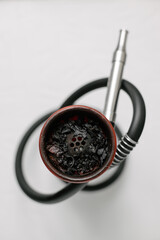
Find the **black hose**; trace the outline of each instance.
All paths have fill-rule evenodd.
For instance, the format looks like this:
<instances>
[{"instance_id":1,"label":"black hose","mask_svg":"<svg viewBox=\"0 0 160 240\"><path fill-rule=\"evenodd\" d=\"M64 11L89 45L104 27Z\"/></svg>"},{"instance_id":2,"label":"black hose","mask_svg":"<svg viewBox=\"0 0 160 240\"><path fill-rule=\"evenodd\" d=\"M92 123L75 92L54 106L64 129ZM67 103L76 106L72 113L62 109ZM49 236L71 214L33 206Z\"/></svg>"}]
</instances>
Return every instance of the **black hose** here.
<instances>
[{"instance_id":1,"label":"black hose","mask_svg":"<svg viewBox=\"0 0 160 240\"><path fill-rule=\"evenodd\" d=\"M126 91L130 97L132 102L133 108L133 115L131 124L127 134L133 140L137 142L140 137L144 127L146 115L146 110L144 101L141 94L136 87L132 84L126 81L123 81L122 85L122 89Z\"/></svg>"},{"instance_id":2,"label":"black hose","mask_svg":"<svg viewBox=\"0 0 160 240\"><path fill-rule=\"evenodd\" d=\"M26 144L29 138L35 129L49 117L53 112L50 112L41 118L32 125L28 130L22 139L18 148L16 156L16 161L15 165L16 175L19 184L24 192L31 198L36 201L43 203L56 203L64 200L70 197L82 189L86 191L92 191L100 189L106 187L112 183L117 179L124 169L125 161L120 164L117 168L113 175L103 182L95 185L77 184L68 184L61 190L56 193L50 194L42 194L37 192L30 187L26 181L24 177L22 168L23 152ZM133 116L130 128L128 134L132 139L136 141L140 136L143 129L145 118L145 107L143 99L141 95L137 89L130 83L123 79L121 88L128 93L131 98L133 105ZM99 80L94 81L82 87L75 92L62 104L61 108L67 106L72 105L78 98L92 90L103 87L106 87L108 79L104 78ZM136 126L140 123L140 127ZM142 115L140 114L142 111Z\"/></svg>"}]
</instances>

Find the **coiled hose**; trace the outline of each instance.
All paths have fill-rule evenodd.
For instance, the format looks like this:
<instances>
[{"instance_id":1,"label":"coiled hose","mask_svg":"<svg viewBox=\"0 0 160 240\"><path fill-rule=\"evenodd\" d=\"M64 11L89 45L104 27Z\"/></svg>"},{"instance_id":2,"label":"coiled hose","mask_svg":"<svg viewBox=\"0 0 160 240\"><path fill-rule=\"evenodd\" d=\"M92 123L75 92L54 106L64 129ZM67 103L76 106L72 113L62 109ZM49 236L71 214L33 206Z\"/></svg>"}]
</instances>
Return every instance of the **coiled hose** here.
<instances>
[{"instance_id":1,"label":"coiled hose","mask_svg":"<svg viewBox=\"0 0 160 240\"><path fill-rule=\"evenodd\" d=\"M61 190L56 193L50 194L43 194L38 192L31 188L25 179L22 168L23 156L24 149L29 138L36 128L48 118L54 111L45 115L35 122L28 130L23 137L20 143L16 154L15 169L17 179L20 186L25 193L32 199L38 202L45 203L55 203L60 202L72 196L81 190L88 191L93 191L101 189L107 187L117 179L123 171L126 161L124 161L129 152L127 152L123 147L128 147L127 149L132 150L130 146L132 146L131 142L125 137L125 141L122 140L118 146L121 151L118 151L120 157L114 159L113 165L119 164L115 172L106 180L100 183L93 185L89 185L85 183L81 184L71 184L73 183L68 184ZM133 105L133 115L130 127L127 133L127 135L132 141L136 143L140 137L144 127L146 111L145 113L145 104L141 94L135 86L129 82L123 79L121 87L130 97ZM102 79L93 81L87 84L80 88L67 98L65 102L61 106L60 108L71 105L73 105L76 100L83 95L93 90L103 87L107 87L108 78L104 78ZM118 128L116 128L117 137L121 137L121 134ZM122 147L122 141L125 142ZM126 154L124 157L124 152ZM129 146L126 144L127 142Z\"/></svg>"}]
</instances>

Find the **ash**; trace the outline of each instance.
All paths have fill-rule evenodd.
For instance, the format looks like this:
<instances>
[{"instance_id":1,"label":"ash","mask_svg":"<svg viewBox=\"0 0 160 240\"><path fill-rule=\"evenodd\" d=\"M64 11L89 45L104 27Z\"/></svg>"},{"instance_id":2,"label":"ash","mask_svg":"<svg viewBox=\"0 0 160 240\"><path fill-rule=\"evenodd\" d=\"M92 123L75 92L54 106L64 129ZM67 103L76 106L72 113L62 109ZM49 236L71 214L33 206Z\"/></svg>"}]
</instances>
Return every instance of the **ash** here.
<instances>
[{"instance_id":1,"label":"ash","mask_svg":"<svg viewBox=\"0 0 160 240\"><path fill-rule=\"evenodd\" d=\"M96 170L102 166L108 154L108 143L107 138L104 134L101 127L100 127L99 123L85 117L81 119L74 115L73 117L66 121L62 120L58 125L54 127L53 132L51 129L46 144L46 148L49 160L53 165L55 167L64 173L71 176L75 176L86 175Z\"/></svg>"}]
</instances>

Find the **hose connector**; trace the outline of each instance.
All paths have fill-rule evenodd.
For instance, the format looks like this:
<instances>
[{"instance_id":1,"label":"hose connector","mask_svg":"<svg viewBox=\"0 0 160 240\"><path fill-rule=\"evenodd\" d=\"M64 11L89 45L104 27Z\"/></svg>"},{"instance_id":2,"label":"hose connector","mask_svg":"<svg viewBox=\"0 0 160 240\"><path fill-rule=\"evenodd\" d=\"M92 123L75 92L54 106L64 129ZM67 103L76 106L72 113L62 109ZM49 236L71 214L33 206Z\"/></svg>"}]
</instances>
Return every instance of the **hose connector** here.
<instances>
[{"instance_id":1,"label":"hose connector","mask_svg":"<svg viewBox=\"0 0 160 240\"><path fill-rule=\"evenodd\" d=\"M117 148L115 157L111 165L111 167L112 167L119 164L124 161L136 145L138 143L132 139L128 136L128 134L124 135L126 136L123 136Z\"/></svg>"}]
</instances>

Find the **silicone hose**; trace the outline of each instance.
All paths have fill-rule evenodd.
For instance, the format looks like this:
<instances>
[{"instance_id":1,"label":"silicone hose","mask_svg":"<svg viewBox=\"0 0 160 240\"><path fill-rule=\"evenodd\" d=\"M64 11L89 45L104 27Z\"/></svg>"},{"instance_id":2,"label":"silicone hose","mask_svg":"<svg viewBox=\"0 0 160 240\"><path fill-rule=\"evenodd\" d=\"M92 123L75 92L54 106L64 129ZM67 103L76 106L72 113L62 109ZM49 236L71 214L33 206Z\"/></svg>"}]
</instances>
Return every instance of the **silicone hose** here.
<instances>
[{"instance_id":1,"label":"silicone hose","mask_svg":"<svg viewBox=\"0 0 160 240\"><path fill-rule=\"evenodd\" d=\"M61 190L56 193L50 194L42 194L32 189L27 182L24 177L22 168L23 156L24 149L29 138L36 128L47 119L54 112L50 112L42 117L31 126L25 134L20 143L17 151L15 165L16 176L20 186L25 193L32 199L39 202L44 203L57 203L69 198L82 189L86 191L92 191L100 189L106 187L112 183L117 179L124 169L125 161L120 164L117 168L113 175L103 182L98 184L93 185L79 184L68 184ZM136 141L138 140L142 132L144 126L145 118L145 105L142 97L138 90L132 84L123 79L121 89L128 93L132 101L133 105L133 116L131 124L129 129L128 134L131 137ZM82 87L75 92L62 104L61 108L66 106L73 105L76 100L83 95L91 91L102 87L106 87L108 79L104 78L99 80L94 81Z\"/></svg>"}]
</instances>

